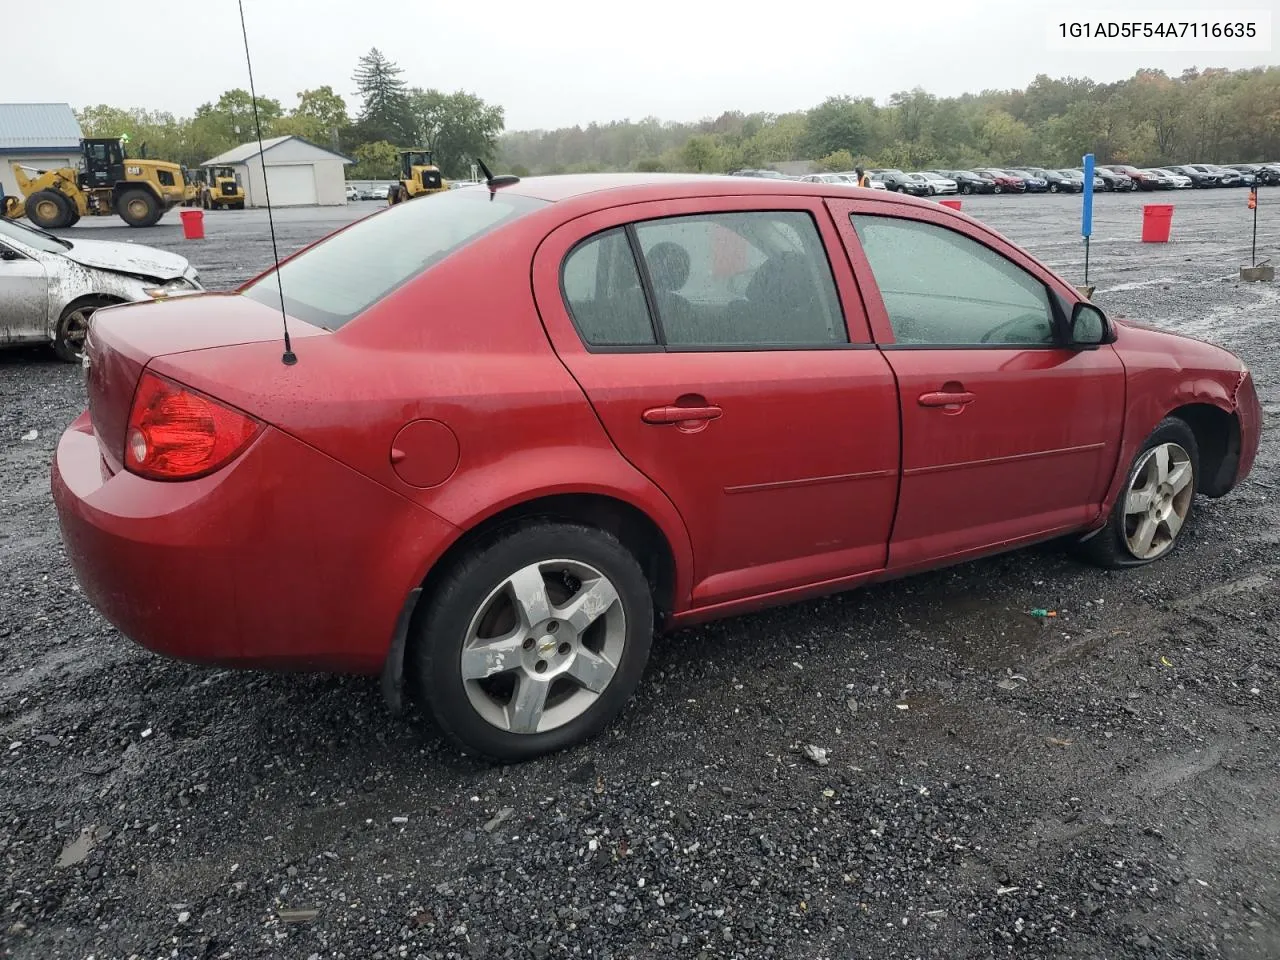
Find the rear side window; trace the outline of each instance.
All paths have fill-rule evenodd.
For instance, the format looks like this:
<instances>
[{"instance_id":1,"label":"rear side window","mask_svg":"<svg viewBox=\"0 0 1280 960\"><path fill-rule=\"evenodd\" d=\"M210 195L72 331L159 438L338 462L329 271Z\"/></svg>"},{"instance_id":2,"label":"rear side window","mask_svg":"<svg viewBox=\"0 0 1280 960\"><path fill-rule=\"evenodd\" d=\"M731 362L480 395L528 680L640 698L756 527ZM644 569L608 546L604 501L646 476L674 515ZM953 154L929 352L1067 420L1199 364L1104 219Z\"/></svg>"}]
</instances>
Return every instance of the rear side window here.
<instances>
[{"instance_id":1,"label":"rear side window","mask_svg":"<svg viewBox=\"0 0 1280 960\"><path fill-rule=\"evenodd\" d=\"M452 191L406 203L376 214L323 241L279 268L279 281L284 293L284 309L289 315L329 330L336 330L394 290L459 249L487 233L545 205L546 201L498 191ZM280 310L276 272L269 273L242 290L244 296Z\"/></svg>"},{"instance_id":2,"label":"rear side window","mask_svg":"<svg viewBox=\"0 0 1280 960\"><path fill-rule=\"evenodd\" d=\"M619 227L590 238L574 248L565 261L562 277L562 289L572 317L585 341L593 346L619 346L654 345L656 340L639 275L625 229Z\"/></svg>"},{"instance_id":3,"label":"rear side window","mask_svg":"<svg viewBox=\"0 0 1280 960\"><path fill-rule=\"evenodd\" d=\"M772 211L689 216L638 223L635 229L650 280L660 325L668 345L693 347L824 346L849 340L824 245L810 215L800 211Z\"/></svg>"}]
</instances>

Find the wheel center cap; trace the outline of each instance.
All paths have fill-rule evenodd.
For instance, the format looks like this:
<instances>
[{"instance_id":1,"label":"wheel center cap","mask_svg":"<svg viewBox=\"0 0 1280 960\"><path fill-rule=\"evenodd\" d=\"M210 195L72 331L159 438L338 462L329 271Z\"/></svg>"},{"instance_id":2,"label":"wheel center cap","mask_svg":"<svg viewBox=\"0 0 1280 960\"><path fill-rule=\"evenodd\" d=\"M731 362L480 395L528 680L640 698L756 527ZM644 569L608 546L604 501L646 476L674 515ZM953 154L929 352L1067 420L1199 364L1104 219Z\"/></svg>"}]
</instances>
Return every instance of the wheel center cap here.
<instances>
[{"instance_id":1,"label":"wheel center cap","mask_svg":"<svg viewBox=\"0 0 1280 960\"><path fill-rule=\"evenodd\" d=\"M558 648L558 643L556 639L550 636L545 636L537 643L537 650L540 656L547 657Z\"/></svg>"}]
</instances>

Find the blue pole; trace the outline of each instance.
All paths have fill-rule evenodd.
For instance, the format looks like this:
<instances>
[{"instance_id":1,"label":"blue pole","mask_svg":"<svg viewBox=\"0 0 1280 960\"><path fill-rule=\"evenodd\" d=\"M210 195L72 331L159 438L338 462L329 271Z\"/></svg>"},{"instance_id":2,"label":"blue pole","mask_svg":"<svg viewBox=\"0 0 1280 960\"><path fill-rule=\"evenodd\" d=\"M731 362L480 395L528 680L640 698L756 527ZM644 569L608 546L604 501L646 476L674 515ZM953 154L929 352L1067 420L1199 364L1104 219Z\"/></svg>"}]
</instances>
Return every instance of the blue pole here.
<instances>
[{"instance_id":1,"label":"blue pole","mask_svg":"<svg viewBox=\"0 0 1280 960\"><path fill-rule=\"evenodd\" d=\"M1095 159L1094 154L1090 153L1083 156L1083 168L1084 180L1082 198L1082 234L1085 246L1085 268L1084 285L1088 287L1089 246L1092 229L1092 225Z\"/></svg>"}]
</instances>

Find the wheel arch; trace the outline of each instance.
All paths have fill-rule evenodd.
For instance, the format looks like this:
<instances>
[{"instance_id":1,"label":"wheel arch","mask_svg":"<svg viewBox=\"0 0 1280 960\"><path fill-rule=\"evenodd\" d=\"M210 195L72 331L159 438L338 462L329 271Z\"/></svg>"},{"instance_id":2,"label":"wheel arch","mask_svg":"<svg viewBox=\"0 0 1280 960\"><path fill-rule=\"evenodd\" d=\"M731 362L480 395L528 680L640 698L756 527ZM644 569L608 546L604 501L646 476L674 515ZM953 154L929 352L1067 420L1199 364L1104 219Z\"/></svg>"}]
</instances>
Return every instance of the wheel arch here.
<instances>
[{"instance_id":1,"label":"wheel arch","mask_svg":"<svg viewBox=\"0 0 1280 960\"><path fill-rule=\"evenodd\" d=\"M635 556L650 583L656 613L661 617L672 613L676 602L679 569L675 548L660 524L639 506L619 496L597 492L561 492L540 495L508 505L479 519L467 527L434 561L419 585L425 597L430 597L435 584L454 560L476 546L508 529L536 519L582 524L599 528L616 536Z\"/></svg>"},{"instance_id":2,"label":"wheel arch","mask_svg":"<svg viewBox=\"0 0 1280 960\"><path fill-rule=\"evenodd\" d=\"M655 628L659 628L673 611L681 591L688 594L692 563L686 540L681 555L660 523L637 504L607 492L557 492L538 495L499 507L459 530L459 534L433 558L418 584L406 596L384 664L380 683L383 697L394 714L403 710L404 667L409 636L426 612L437 586L453 564L470 550L508 529L536 520L552 520L590 525L614 534L635 557L649 582L655 616Z\"/></svg>"},{"instance_id":3,"label":"wheel arch","mask_svg":"<svg viewBox=\"0 0 1280 960\"><path fill-rule=\"evenodd\" d=\"M1235 468L1240 449L1240 424L1232 394L1222 382L1212 376L1184 382L1161 396L1150 394L1135 402L1126 414L1124 432L1113 475L1100 511L1091 528L1100 527L1116 503L1137 450L1161 421L1168 417L1178 417L1191 428L1201 450L1201 476L1197 483L1197 491L1212 498L1221 497L1231 489L1235 480ZM1224 440L1219 433L1225 427L1229 436Z\"/></svg>"},{"instance_id":4,"label":"wheel arch","mask_svg":"<svg viewBox=\"0 0 1280 960\"><path fill-rule=\"evenodd\" d=\"M1199 474L1197 492L1215 499L1226 494L1233 486L1241 449L1241 428L1238 412L1223 405L1206 402L1191 402L1170 410L1168 416L1178 418L1188 425L1195 436L1199 454Z\"/></svg>"},{"instance_id":5,"label":"wheel arch","mask_svg":"<svg viewBox=\"0 0 1280 960\"><path fill-rule=\"evenodd\" d=\"M71 311L94 304L99 308L132 302L127 296L98 292L77 295L65 303L52 303L51 307L47 331L51 342L55 340L64 317Z\"/></svg>"}]
</instances>

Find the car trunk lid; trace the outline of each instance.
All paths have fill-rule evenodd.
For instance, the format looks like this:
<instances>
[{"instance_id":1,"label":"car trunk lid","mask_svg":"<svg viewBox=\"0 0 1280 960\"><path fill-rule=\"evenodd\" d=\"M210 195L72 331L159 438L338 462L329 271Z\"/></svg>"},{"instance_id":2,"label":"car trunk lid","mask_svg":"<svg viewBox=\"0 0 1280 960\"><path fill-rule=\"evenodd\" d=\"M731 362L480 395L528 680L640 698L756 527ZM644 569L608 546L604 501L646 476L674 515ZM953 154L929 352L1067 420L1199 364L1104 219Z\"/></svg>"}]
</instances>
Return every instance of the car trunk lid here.
<instances>
[{"instance_id":1,"label":"car trunk lid","mask_svg":"<svg viewBox=\"0 0 1280 960\"><path fill-rule=\"evenodd\" d=\"M94 316L86 346L88 410L105 463L113 473L121 470L131 405L141 373L153 359L163 356L231 345L282 339L282 320L280 312L237 294L202 294L102 308ZM319 328L290 317L290 336L295 339L328 334Z\"/></svg>"}]
</instances>

